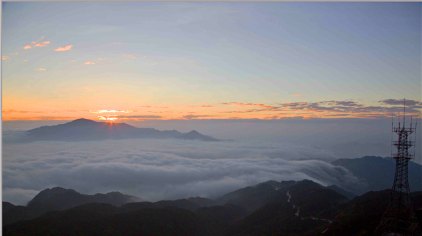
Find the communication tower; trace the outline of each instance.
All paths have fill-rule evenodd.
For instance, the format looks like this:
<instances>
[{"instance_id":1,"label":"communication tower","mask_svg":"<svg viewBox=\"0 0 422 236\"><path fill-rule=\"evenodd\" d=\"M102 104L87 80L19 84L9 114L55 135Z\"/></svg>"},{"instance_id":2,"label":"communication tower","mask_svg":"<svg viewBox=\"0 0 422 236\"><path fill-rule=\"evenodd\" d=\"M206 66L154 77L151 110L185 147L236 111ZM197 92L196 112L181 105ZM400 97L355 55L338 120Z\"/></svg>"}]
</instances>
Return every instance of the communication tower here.
<instances>
[{"instance_id":1,"label":"communication tower","mask_svg":"<svg viewBox=\"0 0 422 236\"><path fill-rule=\"evenodd\" d=\"M413 208L410 197L410 192L408 176L408 162L415 157L415 143L417 122L414 122L411 116L406 125L406 116L405 111L406 105L404 99L403 117L396 122L392 121L392 132L396 135L396 139L391 143L395 148L395 153L392 152L392 156L395 160L395 174L393 184L391 191L390 202L385 212L377 229L378 235L387 236L397 236L401 235L406 236L412 236L421 235L413 210Z\"/></svg>"}]
</instances>

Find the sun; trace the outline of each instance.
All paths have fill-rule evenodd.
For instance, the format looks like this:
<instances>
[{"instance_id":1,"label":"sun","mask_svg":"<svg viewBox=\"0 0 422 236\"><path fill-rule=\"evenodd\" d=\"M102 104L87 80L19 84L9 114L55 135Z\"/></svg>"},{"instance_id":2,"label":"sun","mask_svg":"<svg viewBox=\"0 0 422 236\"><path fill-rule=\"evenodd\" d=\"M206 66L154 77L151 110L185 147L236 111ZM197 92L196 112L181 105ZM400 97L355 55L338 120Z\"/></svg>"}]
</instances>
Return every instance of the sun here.
<instances>
[{"instance_id":1,"label":"sun","mask_svg":"<svg viewBox=\"0 0 422 236\"><path fill-rule=\"evenodd\" d=\"M98 116L98 119L104 121L106 121L110 123L113 123L118 120L118 118L114 116Z\"/></svg>"}]
</instances>

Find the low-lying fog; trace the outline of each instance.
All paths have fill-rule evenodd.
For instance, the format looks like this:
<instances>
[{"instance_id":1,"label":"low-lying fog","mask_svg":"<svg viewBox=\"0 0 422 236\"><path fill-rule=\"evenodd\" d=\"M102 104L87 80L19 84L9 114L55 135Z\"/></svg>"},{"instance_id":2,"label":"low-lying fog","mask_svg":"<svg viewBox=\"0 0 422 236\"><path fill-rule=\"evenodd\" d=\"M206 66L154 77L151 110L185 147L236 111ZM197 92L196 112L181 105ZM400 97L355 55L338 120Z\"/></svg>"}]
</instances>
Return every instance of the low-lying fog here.
<instances>
[{"instance_id":1,"label":"low-lying fog","mask_svg":"<svg viewBox=\"0 0 422 236\"><path fill-rule=\"evenodd\" d=\"M169 139L165 140L143 139L97 141L81 142L56 142L42 141L26 143L7 142L7 138L13 131L38 127L40 123L5 123L3 127L4 134L3 155L3 200L18 204L24 204L42 189L57 186L74 189L83 193L91 193L116 191L137 196L150 201L188 197L192 196L215 197L238 188L269 180L291 180L310 179L326 185L357 182L356 178L343 168L331 165L330 161L340 158L356 158L366 155L375 155L388 156L390 152L391 124L389 120L336 120L326 121L318 120L310 121L292 120L283 122L235 121L154 121L132 124L139 127L154 127L160 129L176 129L183 131L195 129L204 134L227 140L219 142L206 142Z\"/></svg>"}]
</instances>

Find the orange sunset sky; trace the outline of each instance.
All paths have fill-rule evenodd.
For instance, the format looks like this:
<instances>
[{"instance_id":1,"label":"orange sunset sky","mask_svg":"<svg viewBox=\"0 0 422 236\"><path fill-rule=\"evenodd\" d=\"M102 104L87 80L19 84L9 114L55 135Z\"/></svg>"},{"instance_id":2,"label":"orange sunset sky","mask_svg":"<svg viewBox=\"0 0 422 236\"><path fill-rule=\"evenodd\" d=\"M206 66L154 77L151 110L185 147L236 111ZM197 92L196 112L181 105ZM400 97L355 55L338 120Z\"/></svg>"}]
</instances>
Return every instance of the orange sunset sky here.
<instances>
[{"instance_id":1,"label":"orange sunset sky","mask_svg":"<svg viewBox=\"0 0 422 236\"><path fill-rule=\"evenodd\" d=\"M146 3L43 3L3 3L2 66L2 120L69 120L83 117L98 120L233 119L340 118L369 118L388 117L401 111L404 96L407 100L407 111L416 116L422 107L421 98L421 4L394 4L348 3L343 4L303 3Z\"/></svg>"}]
</instances>

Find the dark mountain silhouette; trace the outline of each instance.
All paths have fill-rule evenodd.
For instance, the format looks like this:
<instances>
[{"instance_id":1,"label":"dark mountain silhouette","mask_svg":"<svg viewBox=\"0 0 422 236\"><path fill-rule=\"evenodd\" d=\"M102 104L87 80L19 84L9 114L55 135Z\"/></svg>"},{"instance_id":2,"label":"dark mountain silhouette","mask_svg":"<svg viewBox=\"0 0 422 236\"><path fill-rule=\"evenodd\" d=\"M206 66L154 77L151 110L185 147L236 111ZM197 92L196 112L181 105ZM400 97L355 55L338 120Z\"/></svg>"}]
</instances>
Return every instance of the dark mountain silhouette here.
<instances>
[{"instance_id":1,"label":"dark mountain silhouette","mask_svg":"<svg viewBox=\"0 0 422 236\"><path fill-rule=\"evenodd\" d=\"M269 202L279 198L282 196L284 197L287 188L297 183L294 181L284 181L280 182L274 181L268 181L256 185L247 187L228 193L217 199L218 204L230 204L238 206L244 209L248 212L252 212L257 209Z\"/></svg>"},{"instance_id":2,"label":"dark mountain silhouette","mask_svg":"<svg viewBox=\"0 0 422 236\"><path fill-rule=\"evenodd\" d=\"M135 202L126 204L121 207L122 210L129 210L127 211L138 210L148 208L160 208L173 207L187 210L194 211L202 207L206 207L216 205L214 201L210 199L197 197L193 197L193 198L182 199L172 200L166 200L155 202Z\"/></svg>"},{"instance_id":3,"label":"dark mountain silhouette","mask_svg":"<svg viewBox=\"0 0 422 236\"><path fill-rule=\"evenodd\" d=\"M42 191L28 203L27 207L17 206L7 203L3 204L4 213L5 235L17 235L31 232L31 235L59 235L64 232L68 235L114 235L118 234L133 235L224 235L231 232L238 233L236 225L248 224L243 219L249 215L253 216L256 212L263 211L273 204L280 204L291 209L285 212L290 217L297 213L295 208L292 212L293 197L297 206L303 207L303 212L323 214L314 209L319 207L313 205L311 194L327 191L341 199L347 199L332 190L310 181L285 181L281 182L269 181L253 186L244 188L227 194L215 200L197 197L184 199L153 202L135 202L124 204L118 207L121 202L112 201L107 204L86 204L87 200L83 197L103 196L95 202L106 202L104 195L83 195L73 190L58 188L49 189ZM309 200L301 202L301 198L295 196L301 194L306 195ZM322 207L327 207L319 201L314 202ZM21 214L20 220L16 216L17 212ZM250 218L259 223L261 219ZM328 202L334 198L327 198ZM286 196L292 194L290 198Z\"/></svg>"},{"instance_id":4,"label":"dark mountain silhouette","mask_svg":"<svg viewBox=\"0 0 422 236\"><path fill-rule=\"evenodd\" d=\"M55 187L56 188L46 189L42 191L33 198L27 205L29 207L34 209L60 210L69 208L86 203L106 203L118 206L130 202L140 201L141 199L133 196L125 195L119 192L110 192L105 194L99 193L92 195L88 195L79 193L74 190Z\"/></svg>"},{"instance_id":5,"label":"dark mountain silhouette","mask_svg":"<svg viewBox=\"0 0 422 236\"><path fill-rule=\"evenodd\" d=\"M196 131L191 131L187 133L182 133L175 130L166 130L162 131L152 128L139 128L123 123L116 123L98 122L86 119L79 119L63 124L49 126L44 126L26 131L24 138L28 141L44 140L73 141L95 140L114 139L145 138L169 138L184 139L206 141L219 141L212 137L204 135Z\"/></svg>"},{"instance_id":6,"label":"dark mountain silhouette","mask_svg":"<svg viewBox=\"0 0 422 236\"><path fill-rule=\"evenodd\" d=\"M76 235L80 236L89 235L152 235L157 236L180 235L196 235L211 236L224 235L227 229L232 222L236 221L243 212L240 209L233 206L220 206L200 208L196 211L191 211L175 207L147 207L139 209L116 207L111 205L95 203L82 205L68 210L51 212L32 220L18 222L4 227L3 232L4 235Z\"/></svg>"},{"instance_id":7,"label":"dark mountain silhouette","mask_svg":"<svg viewBox=\"0 0 422 236\"><path fill-rule=\"evenodd\" d=\"M333 223L323 230L324 234L322 235L342 235L346 236L361 235L375 235L375 231L385 210L388 205L390 196L390 190L384 190L382 191L371 191L348 202L338 212ZM422 192L413 192L411 196L417 218L418 216L419 225L422 225Z\"/></svg>"},{"instance_id":8,"label":"dark mountain silhouette","mask_svg":"<svg viewBox=\"0 0 422 236\"><path fill-rule=\"evenodd\" d=\"M207 222L208 231L213 233L210 235L226 235L230 228L239 221L247 215L247 212L242 208L234 205L226 204L227 205L222 205L207 207L203 207L196 210L196 214L200 217Z\"/></svg>"},{"instance_id":9,"label":"dark mountain silhouette","mask_svg":"<svg viewBox=\"0 0 422 236\"><path fill-rule=\"evenodd\" d=\"M307 180L301 181L283 181L279 182L275 181L269 181L261 183L256 185L243 188L226 194L216 200L218 204L230 204L238 206L243 208L248 212L252 212L270 202L275 201L286 198L286 194L292 187L296 188L300 186L308 184L306 188L309 190L313 187L310 183L316 184L314 185L319 187L317 188L329 189L347 198L352 198L353 194L352 194L341 188L336 186L332 186L324 187L311 181Z\"/></svg>"},{"instance_id":10,"label":"dark mountain silhouette","mask_svg":"<svg viewBox=\"0 0 422 236\"><path fill-rule=\"evenodd\" d=\"M267 203L239 222L230 229L229 235L305 235L309 233L314 232L323 227L331 223L334 218L335 214L340 206L347 201L347 198L333 190L322 186L314 182L307 180L296 182L287 187L282 190L283 194L279 195L279 197Z\"/></svg>"},{"instance_id":11,"label":"dark mountain silhouette","mask_svg":"<svg viewBox=\"0 0 422 236\"><path fill-rule=\"evenodd\" d=\"M365 156L365 157L353 159L339 159L331 163L344 167L353 173L357 177L359 178L359 185L353 185L341 186L344 188L358 195L362 194L369 191L388 189L391 188L393 182L395 170L395 162L393 158L387 158L372 156ZM422 191L422 165L416 163L410 160L409 165L409 180L411 191Z\"/></svg>"},{"instance_id":12,"label":"dark mountain silhouette","mask_svg":"<svg viewBox=\"0 0 422 236\"><path fill-rule=\"evenodd\" d=\"M348 198L349 199L353 199L357 195L353 193L345 190L335 185L329 185L331 186L327 186L327 188L331 189L344 196Z\"/></svg>"},{"instance_id":13,"label":"dark mountain silhouette","mask_svg":"<svg viewBox=\"0 0 422 236\"><path fill-rule=\"evenodd\" d=\"M193 235L218 236L286 235L371 235L387 205L389 197L389 191L370 192L350 200L339 192L345 191L339 188L325 187L309 180L301 181L269 181L253 186L240 189L224 195L214 200L199 197L175 200L170 200L154 202L135 202L123 204L89 203L61 210L49 210L40 216L30 219L4 224L3 235L114 235ZM70 199L80 199L77 191L55 188L41 192L26 207L3 203L3 222L10 222L11 216L10 211L24 211L34 205L43 205L47 208L60 205L60 201L66 202ZM416 192L411 195L419 217L422 224L422 192ZM49 198L55 203L46 203Z\"/></svg>"},{"instance_id":14,"label":"dark mountain silhouette","mask_svg":"<svg viewBox=\"0 0 422 236\"><path fill-rule=\"evenodd\" d=\"M22 206L14 206L13 204L5 202L3 204L4 224L9 224L21 220L34 218L47 212L67 209L88 203L105 203L117 206L119 206L130 202L141 201L141 199L133 196L127 195L117 192L112 192L104 194L99 193L94 195L81 194L71 189L66 189L58 187L49 189L45 189L38 194L28 203L26 207Z\"/></svg>"},{"instance_id":15,"label":"dark mountain silhouette","mask_svg":"<svg viewBox=\"0 0 422 236\"><path fill-rule=\"evenodd\" d=\"M153 235L157 236L164 235L207 235L202 228L206 223L202 221L196 214L190 211L178 208L147 208L139 210L120 212L119 208L106 204L100 204L96 203L79 206L68 210L48 213L36 219L20 222L6 226L3 230L4 235L76 235L80 236L89 235Z\"/></svg>"}]
</instances>

